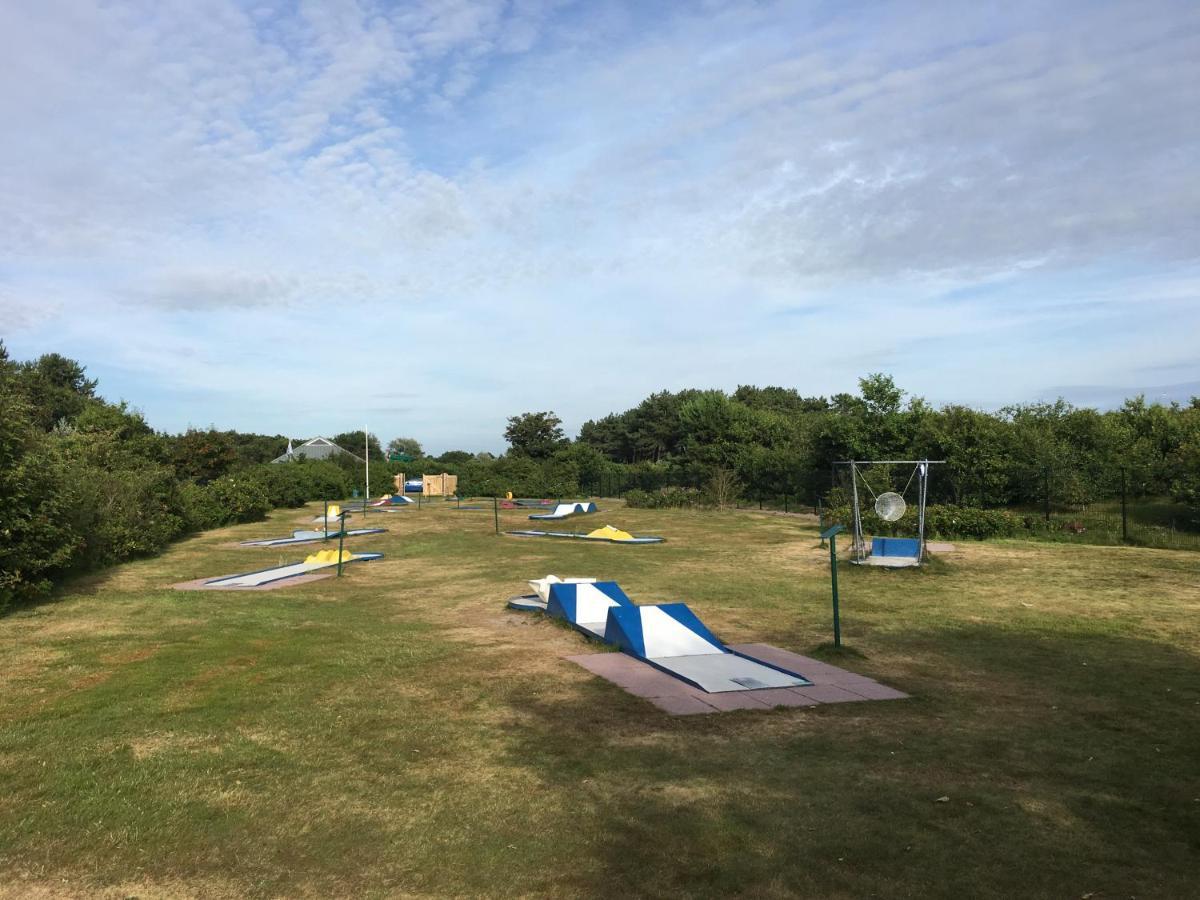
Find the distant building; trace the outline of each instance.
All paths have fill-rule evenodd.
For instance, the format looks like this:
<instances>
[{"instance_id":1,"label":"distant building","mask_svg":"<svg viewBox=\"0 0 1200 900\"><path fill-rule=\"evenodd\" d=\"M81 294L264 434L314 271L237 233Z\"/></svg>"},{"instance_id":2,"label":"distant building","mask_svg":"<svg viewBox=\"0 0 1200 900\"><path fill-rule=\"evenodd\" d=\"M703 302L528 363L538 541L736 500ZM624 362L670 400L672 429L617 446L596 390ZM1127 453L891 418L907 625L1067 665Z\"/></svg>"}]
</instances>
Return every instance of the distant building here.
<instances>
[{"instance_id":1,"label":"distant building","mask_svg":"<svg viewBox=\"0 0 1200 900\"><path fill-rule=\"evenodd\" d=\"M330 459L338 455L343 454L359 462L363 462L362 458L340 447L328 439L321 437L316 437L292 449L290 440L287 452L273 460L272 463L280 463L292 461L302 458L314 460L325 460Z\"/></svg>"}]
</instances>

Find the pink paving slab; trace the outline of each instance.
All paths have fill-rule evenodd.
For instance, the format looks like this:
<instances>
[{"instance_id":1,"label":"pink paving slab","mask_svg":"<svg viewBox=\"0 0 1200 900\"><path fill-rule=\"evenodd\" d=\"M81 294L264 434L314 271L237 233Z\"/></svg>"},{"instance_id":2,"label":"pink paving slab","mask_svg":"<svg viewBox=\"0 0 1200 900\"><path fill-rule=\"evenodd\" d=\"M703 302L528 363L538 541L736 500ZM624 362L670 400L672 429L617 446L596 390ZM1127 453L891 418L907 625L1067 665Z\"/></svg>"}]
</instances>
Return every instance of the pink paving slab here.
<instances>
[{"instance_id":1,"label":"pink paving slab","mask_svg":"<svg viewBox=\"0 0 1200 900\"><path fill-rule=\"evenodd\" d=\"M708 693L624 653L603 653L569 656L568 660L644 699L672 715L704 714L739 709L766 709L776 707L804 707L826 704L907 698L906 694L867 677L818 660L768 645L755 643L730 646L733 650L760 661L782 667L801 675L814 683L809 686L720 693Z\"/></svg>"}]
</instances>

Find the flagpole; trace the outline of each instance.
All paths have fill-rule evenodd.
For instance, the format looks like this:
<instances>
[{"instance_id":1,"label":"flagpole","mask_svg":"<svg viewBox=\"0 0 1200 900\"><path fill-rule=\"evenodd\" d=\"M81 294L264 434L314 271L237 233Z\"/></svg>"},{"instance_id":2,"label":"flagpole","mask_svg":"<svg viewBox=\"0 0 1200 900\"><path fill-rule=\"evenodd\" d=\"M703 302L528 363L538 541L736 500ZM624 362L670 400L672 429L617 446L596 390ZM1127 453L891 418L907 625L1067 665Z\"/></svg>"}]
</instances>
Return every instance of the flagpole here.
<instances>
[{"instance_id":1,"label":"flagpole","mask_svg":"<svg viewBox=\"0 0 1200 900\"><path fill-rule=\"evenodd\" d=\"M366 426L364 426L364 447L365 475L366 481L364 495L364 518L367 513L370 498L369 481L369 433Z\"/></svg>"}]
</instances>

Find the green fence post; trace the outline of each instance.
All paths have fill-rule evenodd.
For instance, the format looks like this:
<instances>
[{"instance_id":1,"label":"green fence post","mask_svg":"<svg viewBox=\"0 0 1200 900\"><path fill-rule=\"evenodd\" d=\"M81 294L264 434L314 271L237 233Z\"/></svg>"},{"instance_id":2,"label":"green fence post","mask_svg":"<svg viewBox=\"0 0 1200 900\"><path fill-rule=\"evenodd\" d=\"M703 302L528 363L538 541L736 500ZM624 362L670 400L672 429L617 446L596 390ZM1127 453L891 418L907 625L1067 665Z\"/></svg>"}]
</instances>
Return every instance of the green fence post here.
<instances>
[{"instance_id":1,"label":"green fence post","mask_svg":"<svg viewBox=\"0 0 1200 900\"><path fill-rule=\"evenodd\" d=\"M342 557L345 533L344 522L346 514L343 510L340 519L339 537L338 552L337 577L341 577L343 566Z\"/></svg>"},{"instance_id":2,"label":"green fence post","mask_svg":"<svg viewBox=\"0 0 1200 900\"><path fill-rule=\"evenodd\" d=\"M1127 497L1126 470L1123 466L1121 472L1121 513L1122 535L1122 543L1128 543L1127 516Z\"/></svg>"},{"instance_id":3,"label":"green fence post","mask_svg":"<svg viewBox=\"0 0 1200 900\"><path fill-rule=\"evenodd\" d=\"M497 535L501 532L499 530L498 513L498 497L493 497L494 513L495 532Z\"/></svg>"},{"instance_id":4,"label":"green fence post","mask_svg":"<svg viewBox=\"0 0 1200 900\"><path fill-rule=\"evenodd\" d=\"M837 571L836 546L836 536L831 536L829 541L830 547L833 622L834 636L834 645L838 648L842 647L841 639L840 616Z\"/></svg>"},{"instance_id":5,"label":"green fence post","mask_svg":"<svg viewBox=\"0 0 1200 900\"><path fill-rule=\"evenodd\" d=\"M836 535L845 529L840 525L835 525L821 534L823 540L828 538L830 550L831 581L834 643L835 648L841 648L840 612L837 574Z\"/></svg>"},{"instance_id":6,"label":"green fence post","mask_svg":"<svg viewBox=\"0 0 1200 900\"><path fill-rule=\"evenodd\" d=\"M324 498L324 515L323 519L324 523L324 541L327 542L329 537L328 532L328 497Z\"/></svg>"}]
</instances>

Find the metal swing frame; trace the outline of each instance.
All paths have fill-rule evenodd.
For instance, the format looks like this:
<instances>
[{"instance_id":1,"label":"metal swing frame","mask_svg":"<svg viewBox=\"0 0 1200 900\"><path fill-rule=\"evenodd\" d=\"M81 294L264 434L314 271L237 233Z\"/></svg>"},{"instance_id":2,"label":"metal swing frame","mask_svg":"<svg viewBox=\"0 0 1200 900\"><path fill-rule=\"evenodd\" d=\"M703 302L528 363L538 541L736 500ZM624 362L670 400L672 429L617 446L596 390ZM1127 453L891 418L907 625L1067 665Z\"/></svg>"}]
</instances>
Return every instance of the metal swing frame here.
<instances>
[{"instance_id":1,"label":"metal swing frame","mask_svg":"<svg viewBox=\"0 0 1200 900\"><path fill-rule=\"evenodd\" d=\"M836 470L838 466L846 466L850 472L853 509L853 536L851 550L855 563L864 564L870 556L865 539L858 486L859 478L871 490L863 474L859 471L860 467L869 467L889 465L911 465L915 468L909 479L909 486L915 476L917 483L917 510L919 550L916 565L920 566L926 558L925 516L930 465L944 464L946 460L845 460L833 462L836 487ZM900 497L908 492L907 484Z\"/></svg>"}]
</instances>

